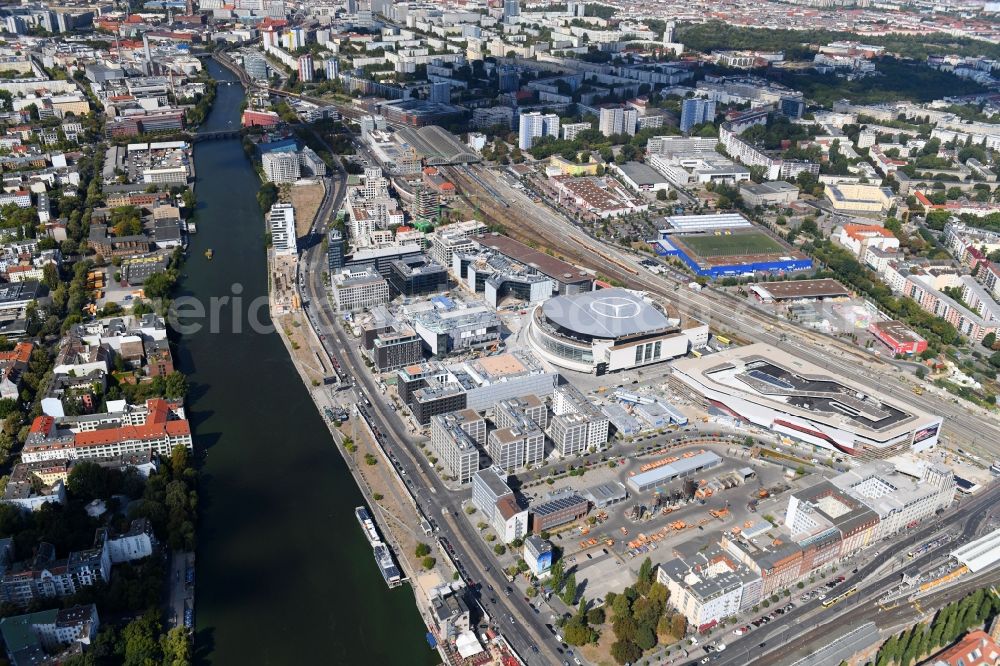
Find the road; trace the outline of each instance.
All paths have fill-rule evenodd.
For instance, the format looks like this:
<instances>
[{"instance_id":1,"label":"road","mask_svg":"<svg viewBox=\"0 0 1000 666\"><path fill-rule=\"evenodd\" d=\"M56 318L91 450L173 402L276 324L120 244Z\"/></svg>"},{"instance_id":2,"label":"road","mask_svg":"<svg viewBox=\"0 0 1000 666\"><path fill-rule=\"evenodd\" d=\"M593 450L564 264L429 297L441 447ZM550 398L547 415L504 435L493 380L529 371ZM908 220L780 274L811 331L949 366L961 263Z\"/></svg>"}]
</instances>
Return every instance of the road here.
<instances>
[{"instance_id":1,"label":"road","mask_svg":"<svg viewBox=\"0 0 1000 666\"><path fill-rule=\"evenodd\" d=\"M671 269L667 275L655 275L642 266L637 255L593 238L566 218L545 206L534 203L528 195L512 187L493 171L477 165L461 168L447 168L448 174L464 193L471 193L487 212L508 224L530 224L532 234L567 256L633 287L657 294L673 304L685 315L710 324L715 329L735 332L744 339L792 349L793 353L816 365L837 373L863 386L871 387L901 402L945 418L943 435L991 458L1000 455L1000 425L995 417L980 415L971 408L931 394L916 395L893 365L834 338L803 329L794 324L766 316L728 292L707 287L699 291L689 289L690 276ZM502 196L507 205L503 206L475 180L483 181Z\"/></svg>"},{"instance_id":2,"label":"road","mask_svg":"<svg viewBox=\"0 0 1000 666\"><path fill-rule=\"evenodd\" d=\"M371 404L367 410L374 425L387 436L387 447L397 458L403 472L411 478L419 480L421 507L426 515L435 519L439 526L439 536L445 537L453 545L456 555L475 582L484 587L491 585L500 590L508 585L507 580L491 566L493 559L487 545L469 522L459 515L463 495L451 493L441 481L424 456L407 445L411 439L405 425L390 410L373 377L359 357L356 342L350 339L340 324L326 295L327 289L323 279L326 264L320 240L326 232L328 216L321 216L314 229L312 241L308 243L300 258L305 294L309 301L310 315L316 319L317 334L323 336L326 351L338 360L342 369L353 380L356 391ZM559 663L563 660L555 651L556 641L548 632L540 615L536 614L522 598L496 594L497 604L489 603L485 592L480 596L492 617L514 648L529 663L546 664ZM342 178L335 178L328 201L324 200L323 211L337 210L346 193ZM539 653L534 653L531 646L537 646Z\"/></svg>"},{"instance_id":3,"label":"road","mask_svg":"<svg viewBox=\"0 0 1000 666\"><path fill-rule=\"evenodd\" d=\"M793 662L802 649L821 647L838 636L867 621L874 621L882 628L894 628L906 614L902 609L911 608L911 604L901 604L894 614L881 610L877 601L887 590L900 581L901 573L898 569L885 574L878 573L890 556L905 553L915 544L922 543L961 526L958 537L906 563L907 570L923 567L972 539L987 517L1000 496L1000 484L995 483L977 495L948 510L938 518L903 538L877 549L869 563L858 568L838 589L844 590L859 584L859 593L829 608L822 608L821 601L813 600L738 639L731 634L722 637L729 649L713 657L713 666L741 666L749 663L772 664ZM969 583L982 586L983 580L961 579L959 584L928 596L928 601L920 600L923 609L934 609L933 599L950 598L954 588L967 589ZM877 574L876 580L867 580Z\"/></svg>"}]
</instances>

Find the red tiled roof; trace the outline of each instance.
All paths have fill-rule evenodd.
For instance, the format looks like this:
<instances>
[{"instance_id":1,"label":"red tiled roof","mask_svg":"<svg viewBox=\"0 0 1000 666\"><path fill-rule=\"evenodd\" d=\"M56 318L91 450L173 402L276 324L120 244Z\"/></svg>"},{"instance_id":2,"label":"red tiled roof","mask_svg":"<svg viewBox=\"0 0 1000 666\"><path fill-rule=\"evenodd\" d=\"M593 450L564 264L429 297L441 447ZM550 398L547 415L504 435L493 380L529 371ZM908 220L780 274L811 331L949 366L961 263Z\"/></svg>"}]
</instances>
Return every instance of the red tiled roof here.
<instances>
[{"instance_id":1,"label":"red tiled roof","mask_svg":"<svg viewBox=\"0 0 1000 666\"><path fill-rule=\"evenodd\" d=\"M92 446L112 443L125 440L135 440L158 439L164 435L172 437L190 435L190 423L186 420L168 420L170 408L167 402L161 399L155 399L148 402L149 413L144 424L139 426L125 426L78 433L75 435L74 442L76 446Z\"/></svg>"},{"instance_id":2,"label":"red tiled roof","mask_svg":"<svg viewBox=\"0 0 1000 666\"><path fill-rule=\"evenodd\" d=\"M32 433L41 433L46 434L50 432L56 420L50 416L37 416L33 422L29 432Z\"/></svg>"},{"instance_id":3,"label":"red tiled roof","mask_svg":"<svg viewBox=\"0 0 1000 666\"><path fill-rule=\"evenodd\" d=\"M13 350L5 352L0 352L0 362L11 362L28 363L33 349L33 343L22 342L17 344Z\"/></svg>"}]
</instances>

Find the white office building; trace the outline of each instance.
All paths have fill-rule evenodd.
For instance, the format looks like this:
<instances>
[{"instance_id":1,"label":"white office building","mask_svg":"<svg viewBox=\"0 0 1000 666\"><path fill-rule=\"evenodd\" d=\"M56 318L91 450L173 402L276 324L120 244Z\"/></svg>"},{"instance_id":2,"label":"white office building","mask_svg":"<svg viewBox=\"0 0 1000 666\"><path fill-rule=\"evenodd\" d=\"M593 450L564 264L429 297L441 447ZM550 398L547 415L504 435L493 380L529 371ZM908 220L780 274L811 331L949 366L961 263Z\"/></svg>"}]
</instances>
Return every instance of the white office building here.
<instances>
[{"instance_id":1,"label":"white office building","mask_svg":"<svg viewBox=\"0 0 1000 666\"><path fill-rule=\"evenodd\" d=\"M486 428L485 421L474 409L465 409L454 412L431 416L431 445L450 476L462 483L472 481L478 470L480 459L478 445L482 445L485 439Z\"/></svg>"},{"instance_id":2,"label":"white office building","mask_svg":"<svg viewBox=\"0 0 1000 666\"><path fill-rule=\"evenodd\" d=\"M589 448L600 448L608 442L610 420L574 386L568 384L555 388L552 399L553 415L548 428L548 433L557 451L564 456L584 454Z\"/></svg>"},{"instance_id":3,"label":"white office building","mask_svg":"<svg viewBox=\"0 0 1000 666\"><path fill-rule=\"evenodd\" d=\"M493 527L499 537L506 543L525 536L528 529L528 511L517 503L515 496L506 482L507 474L496 466L480 470L472 475L472 503L480 512L483 517L483 521Z\"/></svg>"}]
</instances>

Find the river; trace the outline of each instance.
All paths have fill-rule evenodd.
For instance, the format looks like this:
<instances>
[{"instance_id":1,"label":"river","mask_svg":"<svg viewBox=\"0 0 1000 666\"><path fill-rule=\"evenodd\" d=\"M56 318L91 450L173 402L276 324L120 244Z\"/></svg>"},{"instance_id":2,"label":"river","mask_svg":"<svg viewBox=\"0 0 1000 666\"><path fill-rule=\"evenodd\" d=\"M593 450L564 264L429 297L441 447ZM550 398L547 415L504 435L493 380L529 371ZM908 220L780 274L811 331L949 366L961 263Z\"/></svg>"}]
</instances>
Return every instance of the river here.
<instances>
[{"instance_id":1,"label":"river","mask_svg":"<svg viewBox=\"0 0 1000 666\"><path fill-rule=\"evenodd\" d=\"M387 590L352 511L363 499L277 334L248 331L248 309L253 300L266 297L267 286L263 218L255 197L259 182L237 139L199 143L195 151L198 232L193 239L177 296L193 297L207 305L212 298L238 295L242 302L222 307L218 333L206 324L198 332L184 332L178 342L178 366L190 379L188 414L194 428L196 449L204 459L199 487L200 501L197 559L196 654L199 664L434 664L439 660L424 640L425 629L408 586ZM237 128L244 90L238 83L218 86L218 96L203 129L213 131ZM204 61L219 82L235 81L235 77L212 60ZM207 247L215 250L212 262L203 256ZM245 322L238 333L233 319ZM265 306L260 317L270 324Z\"/></svg>"}]
</instances>

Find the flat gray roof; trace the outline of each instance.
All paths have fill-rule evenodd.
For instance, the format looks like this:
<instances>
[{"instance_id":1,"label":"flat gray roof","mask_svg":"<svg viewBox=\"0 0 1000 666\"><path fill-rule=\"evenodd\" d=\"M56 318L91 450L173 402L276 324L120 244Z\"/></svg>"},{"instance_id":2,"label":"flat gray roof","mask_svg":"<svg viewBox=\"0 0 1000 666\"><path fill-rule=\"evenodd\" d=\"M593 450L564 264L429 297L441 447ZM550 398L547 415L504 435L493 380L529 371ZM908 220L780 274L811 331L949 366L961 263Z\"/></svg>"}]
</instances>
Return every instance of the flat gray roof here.
<instances>
[{"instance_id":1,"label":"flat gray roof","mask_svg":"<svg viewBox=\"0 0 1000 666\"><path fill-rule=\"evenodd\" d=\"M666 178L661 174L651 167L643 163L632 161L616 167L631 180L638 185L653 185L666 182Z\"/></svg>"},{"instance_id":2,"label":"flat gray roof","mask_svg":"<svg viewBox=\"0 0 1000 666\"><path fill-rule=\"evenodd\" d=\"M597 338L608 338L613 339L665 329L671 326L669 319L660 311L631 291L619 288L612 288L572 295L562 296L550 299L542 305L544 315L551 322L567 330Z\"/></svg>"},{"instance_id":3,"label":"flat gray roof","mask_svg":"<svg viewBox=\"0 0 1000 666\"><path fill-rule=\"evenodd\" d=\"M700 468L711 467L721 464L722 458L710 451L703 451L689 458L682 458L672 463L635 475L629 479L635 488L639 488L648 483L689 473Z\"/></svg>"}]
</instances>

